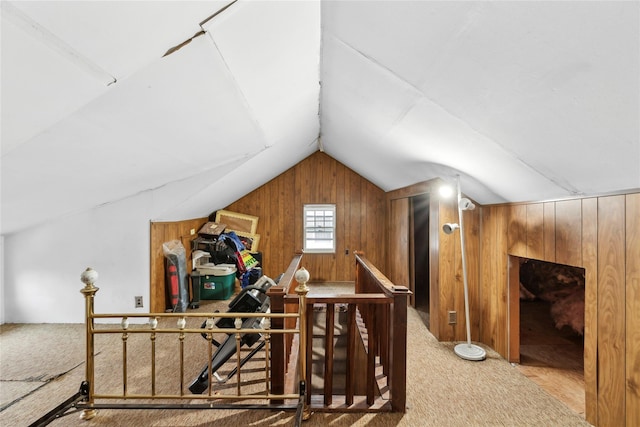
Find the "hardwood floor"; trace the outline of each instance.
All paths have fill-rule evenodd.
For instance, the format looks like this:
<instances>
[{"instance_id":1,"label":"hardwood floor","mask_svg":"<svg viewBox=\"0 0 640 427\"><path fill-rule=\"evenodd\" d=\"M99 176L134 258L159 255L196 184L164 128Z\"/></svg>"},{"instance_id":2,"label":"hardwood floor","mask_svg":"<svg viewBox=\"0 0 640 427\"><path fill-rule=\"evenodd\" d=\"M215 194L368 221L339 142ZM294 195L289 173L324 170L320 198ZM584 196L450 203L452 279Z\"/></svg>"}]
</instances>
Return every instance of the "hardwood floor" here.
<instances>
[{"instance_id":1,"label":"hardwood floor","mask_svg":"<svg viewBox=\"0 0 640 427\"><path fill-rule=\"evenodd\" d=\"M562 402L575 412L580 414L584 417L585 412L584 363L584 339L568 328L556 329L549 314L550 304L543 301L521 301L520 347L520 359L519 370L542 388Z\"/></svg>"}]
</instances>

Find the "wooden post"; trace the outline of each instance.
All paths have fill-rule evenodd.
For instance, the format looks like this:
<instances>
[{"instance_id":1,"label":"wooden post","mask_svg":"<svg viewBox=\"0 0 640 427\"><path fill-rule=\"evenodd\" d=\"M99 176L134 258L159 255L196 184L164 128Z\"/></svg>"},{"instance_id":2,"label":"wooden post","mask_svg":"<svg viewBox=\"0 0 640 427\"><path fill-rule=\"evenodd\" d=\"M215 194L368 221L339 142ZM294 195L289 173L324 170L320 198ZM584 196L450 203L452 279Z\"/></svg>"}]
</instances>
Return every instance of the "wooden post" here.
<instances>
[{"instance_id":1,"label":"wooden post","mask_svg":"<svg viewBox=\"0 0 640 427\"><path fill-rule=\"evenodd\" d=\"M285 384L285 376L287 365L287 358L285 352L285 336L281 333L273 333L271 337L270 349L271 353L271 393L275 395L278 394L284 394ZM272 313L285 313L284 302L285 290L281 287L272 287L268 289L267 294L270 300L270 309ZM271 329L284 329L284 318L273 318L271 321ZM281 400L271 400L275 404L280 404L285 403Z\"/></svg>"},{"instance_id":2,"label":"wooden post","mask_svg":"<svg viewBox=\"0 0 640 427\"><path fill-rule=\"evenodd\" d=\"M325 358L324 365L325 363L324 386L324 403L327 407L332 404L333 390L333 379L334 367L333 363L334 353L334 340L335 318L335 303L326 303L325 330Z\"/></svg>"},{"instance_id":3,"label":"wooden post","mask_svg":"<svg viewBox=\"0 0 640 427\"><path fill-rule=\"evenodd\" d=\"M393 296L393 301L391 309L390 318L392 323L389 346L391 350L390 357L391 375L389 375L390 384L389 385L392 409L393 412L406 412L406 367L407 329L407 312L408 298L410 294L408 288L401 286L396 286L392 292Z\"/></svg>"}]
</instances>

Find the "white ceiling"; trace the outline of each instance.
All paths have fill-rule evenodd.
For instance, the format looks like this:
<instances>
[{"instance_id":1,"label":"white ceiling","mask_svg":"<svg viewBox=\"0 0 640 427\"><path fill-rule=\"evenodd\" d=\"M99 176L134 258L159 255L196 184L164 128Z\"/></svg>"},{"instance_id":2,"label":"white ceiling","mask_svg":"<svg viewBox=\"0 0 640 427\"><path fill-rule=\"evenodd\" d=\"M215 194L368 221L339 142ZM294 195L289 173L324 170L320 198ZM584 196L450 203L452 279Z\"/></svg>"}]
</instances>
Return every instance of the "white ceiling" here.
<instances>
[{"instance_id":1,"label":"white ceiling","mask_svg":"<svg viewBox=\"0 0 640 427\"><path fill-rule=\"evenodd\" d=\"M640 188L640 3L636 1L408 1L236 1L88 1L1 1L2 233L12 233L36 224L147 192L172 195L175 202L158 208L154 220L171 220L205 216L270 180L319 148L387 191L437 177L450 178L459 173L464 192L482 204L593 195Z\"/></svg>"}]
</instances>

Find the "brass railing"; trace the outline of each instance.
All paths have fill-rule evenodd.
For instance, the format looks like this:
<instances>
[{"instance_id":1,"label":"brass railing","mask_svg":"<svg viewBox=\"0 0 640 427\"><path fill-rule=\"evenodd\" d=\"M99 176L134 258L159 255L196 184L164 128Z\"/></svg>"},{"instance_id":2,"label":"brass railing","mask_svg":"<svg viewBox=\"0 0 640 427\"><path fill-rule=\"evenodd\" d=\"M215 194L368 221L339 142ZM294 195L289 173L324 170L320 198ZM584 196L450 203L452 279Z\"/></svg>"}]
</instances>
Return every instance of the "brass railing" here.
<instances>
[{"instance_id":1,"label":"brass railing","mask_svg":"<svg viewBox=\"0 0 640 427\"><path fill-rule=\"evenodd\" d=\"M98 274L88 267L80 277L85 286L81 291L85 298L86 351L85 378L78 393L33 424L40 427L63 415L71 408L82 410L81 418L87 420L95 417L97 409L255 409L296 410L295 422L296 426L310 415L304 398L306 387L301 373L305 366L305 304L301 304L298 313L249 313L245 312L209 313L142 313L98 314L94 312L94 299L99 288L95 286ZM299 334L301 369L297 376L299 380L297 393L273 393L271 385L270 344L272 336L285 336ZM96 393L96 339L97 335L115 335L121 338L122 365L109 375L122 375L121 391L111 393ZM193 394L185 389L185 338L194 334L204 337L208 343L208 389L201 394ZM248 394L242 391L242 368L241 342L243 334L260 334L264 342L264 389L256 391L255 385ZM214 338L215 334L235 335L236 387L235 392L218 393L214 391L213 382L219 382L212 368L212 362L214 345L219 345ZM157 374L156 339L162 335L175 335L178 345L178 354L173 356L178 358L179 391L174 393L159 392L156 386ZM128 357L130 336L142 334L149 336L148 345L150 372L148 385L149 393L131 393L128 377ZM294 277L300 282L296 290L301 301L305 300L308 289L306 285L308 274L302 267ZM285 319L299 320L299 328L272 327L272 322L281 325ZM234 328L217 328L215 322L223 318L233 319ZM262 318L259 327L243 328L243 319ZM146 323L129 324L132 319L149 319ZM189 325L196 323L203 327L193 327ZM253 404L239 403L252 400ZM98 319L105 324L96 325ZM175 322L175 326L169 326L170 322ZM136 356L140 354L136 345ZM255 377L250 383L255 384Z\"/></svg>"}]
</instances>

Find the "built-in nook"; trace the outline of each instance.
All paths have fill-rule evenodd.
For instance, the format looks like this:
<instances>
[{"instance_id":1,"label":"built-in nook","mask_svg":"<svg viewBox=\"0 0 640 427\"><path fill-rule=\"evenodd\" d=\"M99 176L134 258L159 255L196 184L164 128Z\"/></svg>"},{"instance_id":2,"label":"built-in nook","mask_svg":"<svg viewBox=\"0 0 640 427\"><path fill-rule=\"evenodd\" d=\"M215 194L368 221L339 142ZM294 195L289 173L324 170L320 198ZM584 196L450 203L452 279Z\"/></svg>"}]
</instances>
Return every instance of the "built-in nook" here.
<instances>
[{"instance_id":1,"label":"built-in nook","mask_svg":"<svg viewBox=\"0 0 640 427\"><path fill-rule=\"evenodd\" d=\"M517 362L521 372L576 412L585 415L584 359L584 322L585 270L582 268L518 257L511 257L511 269L519 269L516 275L513 271L511 277L518 277L518 292L517 307L512 307L512 317L518 312L520 321L511 323L517 331L517 336L511 331L512 346L518 344L519 351L511 351L513 362ZM511 286L510 290L515 291L515 286ZM511 304L516 304L514 297Z\"/></svg>"}]
</instances>

